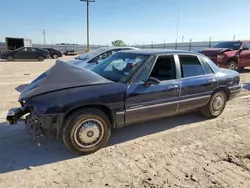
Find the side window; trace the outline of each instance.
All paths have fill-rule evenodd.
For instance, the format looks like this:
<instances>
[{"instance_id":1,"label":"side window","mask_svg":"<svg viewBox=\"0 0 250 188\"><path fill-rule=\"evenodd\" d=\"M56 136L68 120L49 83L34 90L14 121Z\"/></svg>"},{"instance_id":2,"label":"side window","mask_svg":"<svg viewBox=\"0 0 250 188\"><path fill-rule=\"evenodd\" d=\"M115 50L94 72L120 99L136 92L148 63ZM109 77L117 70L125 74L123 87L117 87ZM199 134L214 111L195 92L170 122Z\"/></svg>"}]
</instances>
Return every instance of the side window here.
<instances>
[{"instance_id":1,"label":"side window","mask_svg":"<svg viewBox=\"0 0 250 188\"><path fill-rule=\"evenodd\" d=\"M150 77L154 77L160 80L160 81L164 81L169 80L176 79L176 74L175 61L173 56L165 56L163 57L158 57L157 61L156 62L150 75Z\"/></svg>"},{"instance_id":2,"label":"side window","mask_svg":"<svg viewBox=\"0 0 250 188\"><path fill-rule=\"evenodd\" d=\"M181 66L182 78L184 78L196 76L205 75L205 73L201 64L197 56L181 55L179 55L180 65Z\"/></svg>"},{"instance_id":3,"label":"side window","mask_svg":"<svg viewBox=\"0 0 250 188\"><path fill-rule=\"evenodd\" d=\"M31 52L38 52L38 50L34 48L31 48Z\"/></svg>"},{"instance_id":4,"label":"side window","mask_svg":"<svg viewBox=\"0 0 250 188\"><path fill-rule=\"evenodd\" d=\"M207 59L205 59L202 57L200 57L202 64L206 74L214 74L214 71L213 70L206 60Z\"/></svg>"},{"instance_id":5,"label":"side window","mask_svg":"<svg viewBox=\"0 0 250 188\"><path fill-rule=\"evenodd\" d=\"M102 61L112 55L112 53L113 52L109 51L104 53L100 55L99 55L98 59L100 60L98 61Z\"/></svg>"},{"instance_id":6,"label":"side window","mask_svg":"<svg viewBox=\"0 0 250 188\"><path fill-rule=\"evenodd\" d=\"M176 79L176 71L174 57L172 56L161 56L163 57L158 57L157 61L156 61L151 73L150 72L151 69L155 60L153 61L151 60L143 69L137 77L135 81L137 82L141 82L141 81L145 82L148 77L149 73L151 74L150 75L149 77L153 77L159 79L160 81L164 81L169 80Z\"/></svg>"},{"instance_id":7,"label":"side window","mask_svg":"<svg viewBox=\"0 0 250 188\"><path fill-rule=\"evenodd\" d=\"M248 48L249 51L250 49L250 42L245 42L243 46L243 48Z\"/></svg>"},{"instance_id":8,"label":"side window","mask_svg":"<svg viewBox=\"0 0 250 188\"><path fill-rule=\"evenodd\" d=\"M28 48L23 48L17 51L21 52L27 52L28 50Z\"/></svg>"}]
</instances>

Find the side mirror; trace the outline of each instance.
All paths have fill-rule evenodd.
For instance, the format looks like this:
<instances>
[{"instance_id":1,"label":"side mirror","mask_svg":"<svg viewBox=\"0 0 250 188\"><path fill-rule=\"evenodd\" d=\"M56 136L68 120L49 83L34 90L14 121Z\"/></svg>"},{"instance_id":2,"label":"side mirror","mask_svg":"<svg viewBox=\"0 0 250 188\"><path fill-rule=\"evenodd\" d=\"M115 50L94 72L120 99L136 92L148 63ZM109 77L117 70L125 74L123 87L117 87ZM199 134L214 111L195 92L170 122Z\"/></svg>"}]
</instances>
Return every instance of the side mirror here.
<instances>
[{"instance_id":1,"label":"side mirror","mask_svg":"<svg viewBox=\"0 0 250 188\"><path fill-rule=\"evenodd\" d=\"M149 77L147 81L145 82L145 86L148 87L152 85L159 85L160 84L160 80L154 77Z\"/></svg>"}]
</instances>

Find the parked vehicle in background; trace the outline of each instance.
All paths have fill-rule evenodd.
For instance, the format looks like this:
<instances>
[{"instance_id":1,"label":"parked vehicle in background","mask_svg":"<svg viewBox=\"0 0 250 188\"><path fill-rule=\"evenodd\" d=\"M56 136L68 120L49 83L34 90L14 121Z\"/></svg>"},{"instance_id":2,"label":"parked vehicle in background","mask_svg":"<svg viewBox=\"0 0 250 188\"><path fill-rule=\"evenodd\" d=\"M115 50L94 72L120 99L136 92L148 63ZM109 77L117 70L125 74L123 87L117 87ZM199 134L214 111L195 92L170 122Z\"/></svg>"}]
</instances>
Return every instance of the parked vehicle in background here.
<instances>
[{"instance_id":1,"label":"parked vehicle in background","mask_svg":"<svg viewBox=\"0 0 250 188\"><path fill-rule=\"evenodd\" d=\"M134 50L138 48L130 47L102 47L97 49L96 49L78 56L76 57L72 60L67 61L67 62L83 68L90 69L94 67L97 64L114 54L119 51L124 50Z\"/></svg>"},{"instance_id":2,"label":"parked vehicle in background","mask_svg":"<svg viewBox=\"0 0 250 188\"><path fill-rule=\"evenodd\" d=\"M58 59L58 58L63 56L63 54L59 51L53 48L42 48L43 50L47 50L49 53L50 57L54 59Z\"/></svg>"},{"instance_id":3,"label":"parked vehicle in background","mask_svg":"<svg viewBox=\"0 0 250 188\"><path fill-rule=\"evenodd\" d=\"M67 56L72 56L77 55L77 52L76 51L72 49L73 50L68 50L64 52L64 55Z\"/></svg>"},{"instance_id":4,"label":"parked vehicle in background","mask_svg":"<svg viewBox=\"0 0 250 188\"><path fill-rule=\"evenodd\" d=\"M218 44L212 48L205 49L199 52L210 58L217 66L234 70L239 69L237 68L242 69L245 67L250 66L250 41L231 41L227 42L223 42Z\"/></svg>"},{"instance_id":5,"label":"parked vehicle in background","mask_svg":"<svg viewBox=\"0 0 250 188\"><path fill-rule=\"evenodd\" d=\"M91 153L96 151L105 145L109 139L112 129L118 128L132 124L175 115L195 110L200 111L205 116L209 118L217 118L223 111L227 102L237 96L241 90L239 73L235 71L219 68L208 58L204 55L193 52L179 51L155 50L129 50L118 52L97 65L93 69L89 70L82 68L57 60L56 64L32 82L20 95L19 100L21 107L12 109L8 112L7 121L11 124L16 124L19 119L27 114L25 121L28 132L36 138L42 135L56 133L58 138L62 138L65 144L70 151L81 154Z\"/></svg>"},{"instance_id":6,"label":"parked vehicle in background","mask_svg":"<svg viewBox=\"0 0 250 188\"><path fill-rule=\"evenodd\" d=\"M17 49L13 51L9 51L1 55L2 60L3 59L7 59L7 61L21 60L26 59L37 59L39 61L43 61L45 59L50 57L49 54L49 52L38 48L28 47L24 47Z\"/></svg>"}]
</instances>

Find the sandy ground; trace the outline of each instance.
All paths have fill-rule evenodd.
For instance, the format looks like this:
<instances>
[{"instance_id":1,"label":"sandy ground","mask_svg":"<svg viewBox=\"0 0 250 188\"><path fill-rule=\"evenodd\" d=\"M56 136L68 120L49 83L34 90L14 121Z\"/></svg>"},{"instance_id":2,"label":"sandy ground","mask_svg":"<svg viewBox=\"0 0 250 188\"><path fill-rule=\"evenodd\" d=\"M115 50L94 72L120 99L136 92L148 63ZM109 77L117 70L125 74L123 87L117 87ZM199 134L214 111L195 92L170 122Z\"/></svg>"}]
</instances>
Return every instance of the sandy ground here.
<instances>
[{"instance_id":1,"label":"sandy ground","mask_svg":"<svg viewBox=\"0 0 250 188\"><path fill-rule=\"evenodd\" d=\"M93 154L80 157L72 154L66 149L61 141L42 139L40 145L26 133L22 124L12 126L5 124L7 110L18 105L17 100L19 93L26 84L54 64L55 60L47 60L41 63L35 62L14 62L10 63L0 62L0 188L19 187L91 187L95 188L106 187L156 188L165 187L183 187L235 188L241 187L246 188L250 187L250 106L250 70L241 71L241 81L244 86L244 90L238 98L229 102L223 114L218 119L207 120L197 113L193 113L128 127L113 132L108 146Z\"/></svg>"}]
</instances>

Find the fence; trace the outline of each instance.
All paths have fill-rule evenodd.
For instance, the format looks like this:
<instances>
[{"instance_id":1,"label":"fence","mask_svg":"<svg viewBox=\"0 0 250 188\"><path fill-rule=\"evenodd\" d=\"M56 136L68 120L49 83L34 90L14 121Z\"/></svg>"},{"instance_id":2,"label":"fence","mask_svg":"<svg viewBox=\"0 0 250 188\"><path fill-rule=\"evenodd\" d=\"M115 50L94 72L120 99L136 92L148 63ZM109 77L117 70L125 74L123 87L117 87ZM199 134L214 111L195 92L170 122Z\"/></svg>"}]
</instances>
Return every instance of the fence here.
<instances>
[{"instance_id":1,"label":"fence","mask_svg":"<svg viewBox=\"0 0 250 188\"><path fill-rule=\"evenodd\" d=\"M141 49L150 48L170 49L184 50L191 51L198 51L205 48L209 48L214 46L218 43L223 41L209 41L199 42L195 42L189 41L191 42L175 43L171 43L153 44L137 45L133 45L134 47L143 48ZM56 49L63 52L74 49L73 50L77 51L78 54L84 53L87 48L86 45L60 44L59 45L53 44L33 44L32 47L44 48L48 47ZM5 43L0 43L0 54L1 52L1 51L5 51ZM95 49L103 46L101 45L90 45L90 49Z\"/></svg>"},{"instance_id":2,"label":"fence","mask_svg":"<svg viewBox=\"0 0 250 188\"><path fill-rule=\"evenodd\" d=\"M167 43L157 44L151 43L153 44L139 45L133 45L136 47L144 49L152 48L165 49L172 49L181 50L194 51L198 51L205 48L210 48L223 41L209 41L199 42L195 42L189 41L191 42L175 43Z\"/></svg>"}]
</instances>

